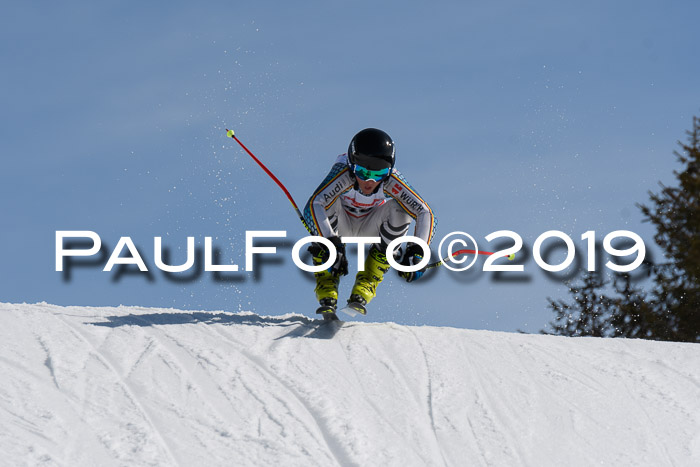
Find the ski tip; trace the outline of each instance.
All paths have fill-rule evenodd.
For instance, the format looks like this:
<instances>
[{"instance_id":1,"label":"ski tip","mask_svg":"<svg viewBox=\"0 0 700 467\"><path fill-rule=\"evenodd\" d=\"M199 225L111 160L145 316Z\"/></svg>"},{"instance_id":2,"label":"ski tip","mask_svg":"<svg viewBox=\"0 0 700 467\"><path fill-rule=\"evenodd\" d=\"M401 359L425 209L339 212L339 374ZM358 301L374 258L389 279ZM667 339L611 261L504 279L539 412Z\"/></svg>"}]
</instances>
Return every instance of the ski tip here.
<instances>
[{"instance_id":1,"label":"ski tip","mask_svg":"<svg viewBox=\"0 0 700 467\"><path fill-rule=\"evenodd\" d=\"M352 308L348 306L346 306L339 311L351 317L356 317L358 314L358 312Z\"/></svg>"},{"instance_id":2,"label":"ski tip","mask_svg":"<svg viewBox=\"0 0 700 467\"><path fill-rule=\"evenodd\" d=\"M366 315L366 308L362 304L354 302L349 302L346 306L340 310L342 312L349 315L349 316L354 317L359 314Z\"/></svg>"}]
</instances>

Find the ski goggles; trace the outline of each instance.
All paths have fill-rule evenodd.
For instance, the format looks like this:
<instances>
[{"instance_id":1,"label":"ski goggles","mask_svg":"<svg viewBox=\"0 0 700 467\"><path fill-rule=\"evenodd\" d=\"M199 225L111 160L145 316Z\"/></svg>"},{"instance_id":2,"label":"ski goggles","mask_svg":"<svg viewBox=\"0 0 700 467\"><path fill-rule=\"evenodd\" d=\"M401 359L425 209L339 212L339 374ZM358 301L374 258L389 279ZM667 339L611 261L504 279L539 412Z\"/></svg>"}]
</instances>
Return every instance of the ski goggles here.
<instances>
[{"instance_id":1,"label":"ski goggles","mask_svg":"<svg viewBox=\"0 0 700 467\"><path fill-rule=\"evenodd\" d=\"M363 181L370 181L380 182L388 176L390 172L390 168L386 168L381 170L371 170L356 164L354 164L352 168L354 173L357 178Z\"/></svg>"}]
</instances>

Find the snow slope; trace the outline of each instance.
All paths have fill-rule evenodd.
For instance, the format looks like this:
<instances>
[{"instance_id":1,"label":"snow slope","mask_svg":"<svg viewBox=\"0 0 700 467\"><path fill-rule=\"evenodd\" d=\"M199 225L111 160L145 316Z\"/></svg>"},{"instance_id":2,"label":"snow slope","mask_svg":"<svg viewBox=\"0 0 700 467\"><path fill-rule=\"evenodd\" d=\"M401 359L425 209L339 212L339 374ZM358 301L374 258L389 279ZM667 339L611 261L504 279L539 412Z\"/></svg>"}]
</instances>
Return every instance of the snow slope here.
<instances>
[{"instance_id":1,"label":"snow slope","mask_svg":"<svg viewBox=\"0 0 700 467\"><path fill-rule=\"evenodd\" d=\"M441 328L346 322L343 326L322 326L303 316L263 317L251 314L188 312L169 309L60 307L44 304L0 304L0 465L452 465L700 465L700 345L623 340L579 339Z\"/></svg>"}]
</instances>

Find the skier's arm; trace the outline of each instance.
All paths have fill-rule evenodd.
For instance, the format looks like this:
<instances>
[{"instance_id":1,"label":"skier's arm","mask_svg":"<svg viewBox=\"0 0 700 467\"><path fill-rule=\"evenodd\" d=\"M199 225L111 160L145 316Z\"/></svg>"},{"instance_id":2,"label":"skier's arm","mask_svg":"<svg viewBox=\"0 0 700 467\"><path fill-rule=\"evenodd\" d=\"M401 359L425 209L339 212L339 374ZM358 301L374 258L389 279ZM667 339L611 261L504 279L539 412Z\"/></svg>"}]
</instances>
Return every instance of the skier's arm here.
<instances>
[{"instance_id":1,"label":"skier's arm","mask_svg":"<svg viewBox=\"0 0 700 467\"><path fill-rule=\"evenodd\" d=\"M414 235L420 238L430 244L433 238L437 222L432 210L428 204L423 199L411 186L405 179L400 172L394 169L389 179L385 185L384 190L386 195L396 200L401 207L416 221Z\"/></svg>"},{"instance_id":2,"label":"skier's arm","mask_svg":"<svg viewBox=\"0 0 700 467\"><path fill-rule=\"evenodd\" d=\"M347 164L340 159L336 162L327 176L310 197L304 209L303 214L306 222L310 229L311 234L328 238L339 235L331 225L326 212L338 199L342 193L352 188L352 182Z\"/></svg>"}]
</instances>

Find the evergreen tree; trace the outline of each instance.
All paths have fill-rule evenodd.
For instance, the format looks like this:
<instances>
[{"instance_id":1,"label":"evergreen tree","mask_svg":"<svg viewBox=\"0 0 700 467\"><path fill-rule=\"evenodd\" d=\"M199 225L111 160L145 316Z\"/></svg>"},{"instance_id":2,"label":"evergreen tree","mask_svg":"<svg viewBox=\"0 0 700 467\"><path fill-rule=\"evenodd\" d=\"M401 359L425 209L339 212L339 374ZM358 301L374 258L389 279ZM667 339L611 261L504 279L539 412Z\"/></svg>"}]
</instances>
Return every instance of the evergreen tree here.
<instances>
[{"instance_id":1,"label":"evergreen tree","mask_svg":"<svg viewBox=\"0 0 700 467\"><path fill-rule=\"evenodd\" d=\"M669 328L666 338L679 341L700 342L700 119L693 117L693 129L688 132L688 144L679 143L683 152L674 152L678 159L684 166L684 171L673 171L679 184L676 188L661 185L662 190L658 194L650 193L651 206L639 205L647 220L653 223L657 230L655 241L663 250L668 261L655 268L655 286L654 293L657 311L668 323Z\"/></svg>"},{"instance_id":2,"label":"evergreen tree","mask_svg":"<svg viewBox=\"0 0 700 467\"><path fill-rule=\"evenodd\" d=\"M659 311L658 301L643 289L633 286L630 274L617 274L613 282L615 291L619 297L612 300L610 322L612 329L611 337L639 338L661 340L671 340L669 324L665 313Z\"/></svg>"},{"instance_id":3,"label":"evergreen tree","mask_svg":"<svg viewBox=\"0 0 700 467\"><path fill-rule=\"evenodd\" d=\"M556 313L556 317L549 325L553 330L541 332L571 336L623 337L694 342L700 342L700 119L693 117L693 129L688 132L688 144L679 143L683 152L673 152L684 166L684 171L673 171L678 183L678 187L668 187L661 184L661 190L658 194L650 192L651 206L639 205L646 219L656 226L655 242L663 249L667 261L652 268L654 287L650 292L633 286L629 274L618 274L612 283L618 298L612 299L602 293L606 283L593 273L587 273L582 284L568 288L574 300L572 304L548 298L550 308Z\"/></svg>"},{"instance_id":4,"label":"evergreen tree","mask_svg":"<svg viewBox=\"0 0 700 467\"><path fill-rule=\"evenodd\" d=\"M562 300L554 300L548 298L549 306L556 314L555 319L548 324L553 331L542 330L541 333L571 336L583 336L608 337L614 332L610 320L612 300L599 291L606 285L603 279L596 272L587 272L581 285L569 285L569 291L575 301L572 305Z\"/></svg>"}]
</instances>

